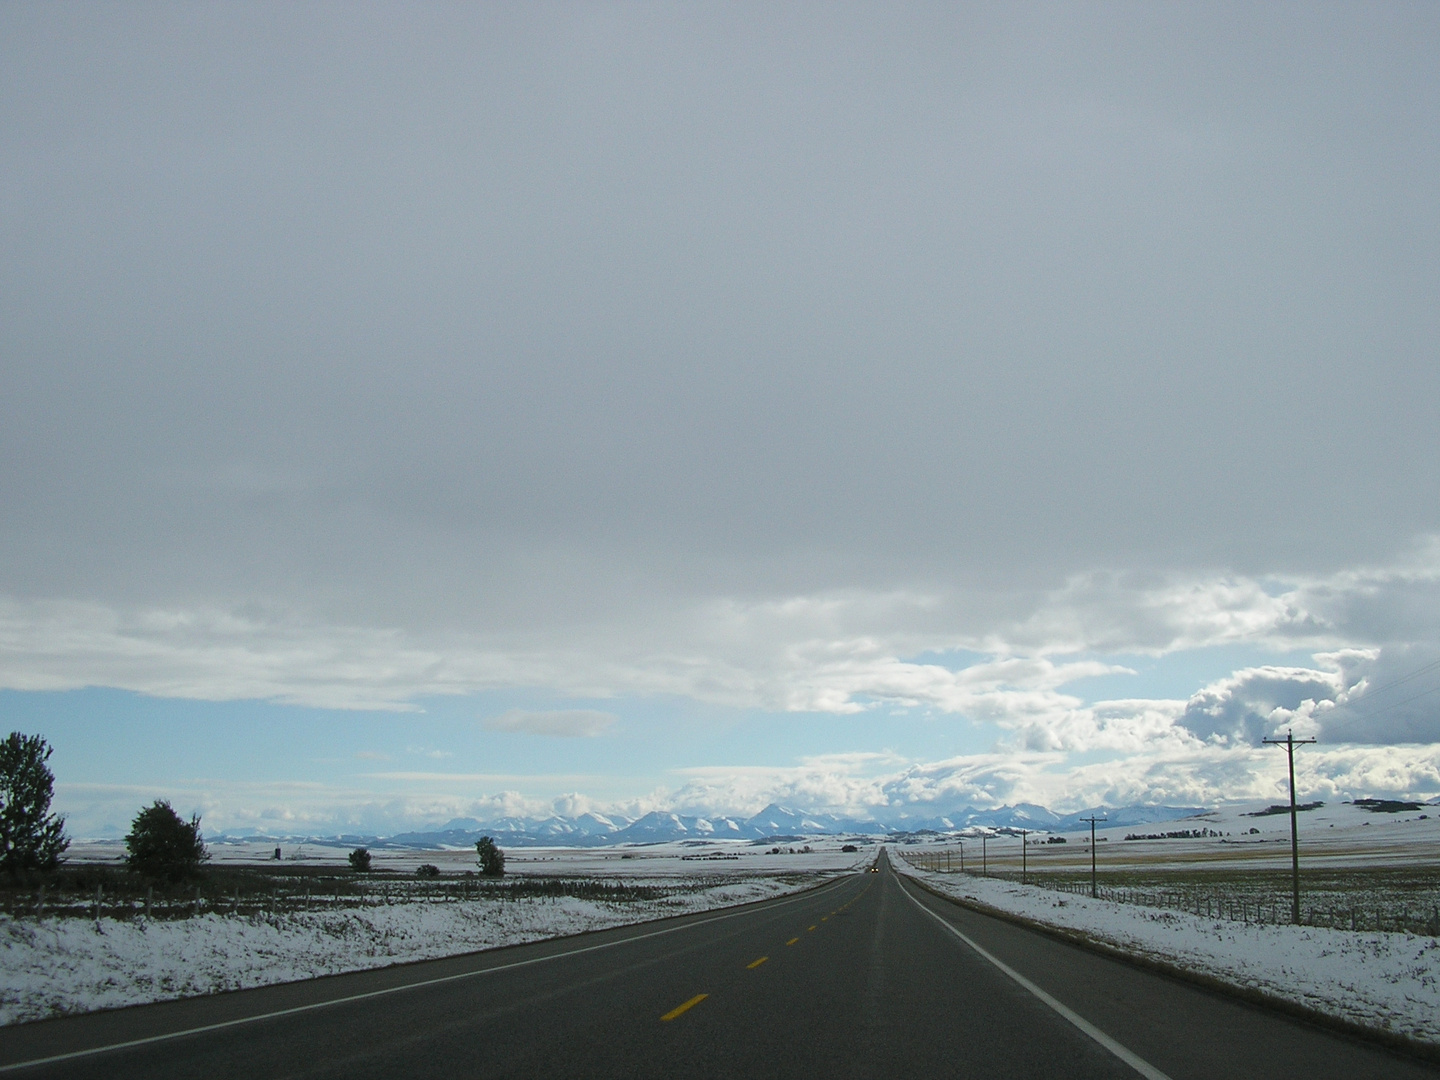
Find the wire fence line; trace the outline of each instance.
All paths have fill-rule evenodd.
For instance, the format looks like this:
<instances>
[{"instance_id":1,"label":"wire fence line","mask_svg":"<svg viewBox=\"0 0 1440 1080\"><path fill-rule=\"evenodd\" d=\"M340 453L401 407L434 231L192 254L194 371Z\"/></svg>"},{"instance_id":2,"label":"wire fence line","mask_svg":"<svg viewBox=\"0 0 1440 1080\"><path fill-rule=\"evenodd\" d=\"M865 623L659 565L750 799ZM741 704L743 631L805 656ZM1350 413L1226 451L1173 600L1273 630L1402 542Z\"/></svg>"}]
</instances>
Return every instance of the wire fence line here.
<instances>
[{"instance_id":1,"label":"wire fence line","mask_svg":"<svg viewBox=\"0 0 1440 1080\"><path fill-rule=\"evenodd\" d=\"M399 874L270 873L260 870L228 870L210 873L201 881L159 886L111 867L62 873L32 883L10 882L0 887L0 909L12 919L140 919L170 921L206 914L262 916L300 912L373 908L398 905L508 901L571 898L608 903L655 901L716 887L733 880L720 874L658 883L638 883L621 880L532 875L497 880L471 873L431 879Z\"/></svg>"},{"instance_id":2,"label":"wire fence line","mask_svg":"<svg viewBox=\"0 0 1440 1080\"><path fill-rule=\"evenodd\" d=\"M1327 869L1302 871L1302 924L1339 929L1440 936L1440 867ZM1289 877L1270 871L1143 871L1102 869L1097 876L1096 893L1101 900L1182 912L1204 918L1256 925L1290 925ZM1024 883L1056 892L1089 897L1091 889L1090 872L1029 871L1023 875ZM961 874L956 853L929 852L906 855L915 866L938 873ZM1007 865L1004 870L989 869L986 877L1020 883L1023 874ZM967 853L964 873L978 877L983 872Z\"/></svg>"}]
</instances>

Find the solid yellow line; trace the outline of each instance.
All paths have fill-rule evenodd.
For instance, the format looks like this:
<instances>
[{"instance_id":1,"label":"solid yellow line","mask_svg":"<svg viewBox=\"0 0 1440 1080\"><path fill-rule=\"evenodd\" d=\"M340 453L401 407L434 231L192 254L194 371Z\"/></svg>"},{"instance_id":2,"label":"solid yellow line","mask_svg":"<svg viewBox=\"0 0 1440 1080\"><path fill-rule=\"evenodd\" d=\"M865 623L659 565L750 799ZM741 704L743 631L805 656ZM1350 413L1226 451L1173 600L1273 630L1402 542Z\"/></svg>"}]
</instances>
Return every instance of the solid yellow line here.
<instances>
[{"instance_id":1,"label":"solid yellow line","mask_svg":"<svg viewBox=\"0 0 1440 1080\"><path fill-rule=\"evenodd\" d=\"M748 970L756 968L764 963L768 960L768 956L763 956L747 965Z\"/></svg>"},{"instance_id":2,"label":"solid yellow line","mask_svg":"<svg viewBox=\"0 0 1440 1080\"><path fill-rule=\"evenodd\" d=\"M798 942L800 938L796 937L786 942L786 946L792 945Z\"/></svg>"},{"instance_id":3,"label":"solid yellow line","mask_svg":"<svg viewBox=\"0 0 1440 1080\"><path fill-rule=\"evenodd\" d=\"M678 1017L708 997L708 994L702 993L690 999L669 1012L660 1017L661 1021L668 1022Z\"/></svg>"}]
</instances>

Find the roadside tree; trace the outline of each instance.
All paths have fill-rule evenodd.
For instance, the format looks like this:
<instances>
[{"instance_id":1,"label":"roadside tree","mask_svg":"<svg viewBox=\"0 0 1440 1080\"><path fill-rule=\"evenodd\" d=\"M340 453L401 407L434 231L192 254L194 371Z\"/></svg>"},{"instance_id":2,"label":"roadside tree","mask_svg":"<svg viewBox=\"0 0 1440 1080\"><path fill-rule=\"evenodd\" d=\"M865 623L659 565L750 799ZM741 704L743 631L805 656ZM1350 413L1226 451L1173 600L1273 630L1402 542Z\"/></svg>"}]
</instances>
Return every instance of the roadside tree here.
<instances>
[{"instance_id":1,"label":"roadside tree","mask_svg":"<svg viewBox=\"0 0 1440 1080\"><path fill-rule=\"evenodd\" d=\"M482 836L477 842L477 861L481 874L485 876L496 877L503 876L504 872L505 858L503 851L496 845L492 837Z\"/></svg>"},{"instance_id":2,"label":"roadside tree","mask_svg":"<svg viewBox=\"0 0 1440 1080\"><path fill-rule=\"evenodd\" d=\"M54 777L46 763L53 750L43 737L12 732L0 745L0 865L12 878L27 870L50 870L56 866L70 842L64 835L64 817L50 812Z\"/></svg>"},{"instance_id":3,"label":"roadside tree","mask_svg":"<svg viewBox=\"0 0 1440 1080\"><path fill-rule=\"evenodd\" d=\"M357 872L368 872L371 868L372 855L365 847L360 847L353 850L348 857L350 868Z\"/></svg>"}]
</instances>

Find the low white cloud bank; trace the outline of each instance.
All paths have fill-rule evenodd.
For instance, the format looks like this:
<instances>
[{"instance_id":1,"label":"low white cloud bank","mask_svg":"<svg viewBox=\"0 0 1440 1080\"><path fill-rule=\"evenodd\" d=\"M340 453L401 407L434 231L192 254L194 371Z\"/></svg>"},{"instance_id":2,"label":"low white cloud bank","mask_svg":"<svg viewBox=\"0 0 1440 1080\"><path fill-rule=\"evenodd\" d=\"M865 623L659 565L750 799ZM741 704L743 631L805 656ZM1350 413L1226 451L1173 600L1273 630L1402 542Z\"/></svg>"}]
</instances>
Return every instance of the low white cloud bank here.
<instances>
[{"instance_id":1,"label":"low white cloud bank","mask_svg":"<svg viewBox=\"0 0 1440 1080\"><path fill-rule=\"evenodd\" d=\"M536 778L436 773L372 774L405 783L404 795L321 784L181 781L160 792L149 786L58 783L57 804L70 818L72 836L121 836L137 807L161 794L185 813L200 813L206 833L256 831L279 835L391 834L442 827L453 821L481 821L589 813L633 818L657 809L685 814L750 816L772 802L802 810L890 820L939 816L967 806L984 808L1028 802L1064 812L1102 805L1159 804L1197 807L1235 798L1283 802L1288 794L1285 753L1275 747L1170 744L1151 752L1077 764L1064 753L1006 752L909 763L879 753L810 758L792 767L716 766L680 770L680 784L631 798L599 799L574 791L552 798L525 795L502 785L523 780L533 788ZM1308 746L1295 755L1297 787L1302 799L1338 800L1372 796L1430 800L1440 794L1440 744L1391 746ZM556 778L556 783L585 783L585 777Z\"/></svg>"}]
</instances>

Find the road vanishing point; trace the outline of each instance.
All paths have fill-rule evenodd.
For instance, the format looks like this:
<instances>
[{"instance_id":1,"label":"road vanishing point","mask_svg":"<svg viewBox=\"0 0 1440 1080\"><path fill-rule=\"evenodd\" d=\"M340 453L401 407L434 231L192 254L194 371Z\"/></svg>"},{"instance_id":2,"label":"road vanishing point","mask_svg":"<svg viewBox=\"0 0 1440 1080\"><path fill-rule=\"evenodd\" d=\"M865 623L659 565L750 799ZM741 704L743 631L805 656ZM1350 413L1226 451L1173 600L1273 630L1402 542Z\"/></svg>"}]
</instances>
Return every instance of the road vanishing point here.
<instances>
[{"instance_id":1,"label":"road vanishing point","mask_svg":"<svg viewBox=\"0 0 1440 1080\"><path fill-rule=\"evenodd\" d=\"M440 960L0 1029L0 1072L7 1076L87 1078L447 1078L930 1077L1194 1080L1346 1080L1440 1076L1440 1068L1093 952L936 897L896 873L882 850L874 871L851 874L804 893L737 908Z\"/></svg>"}]
</instances>

